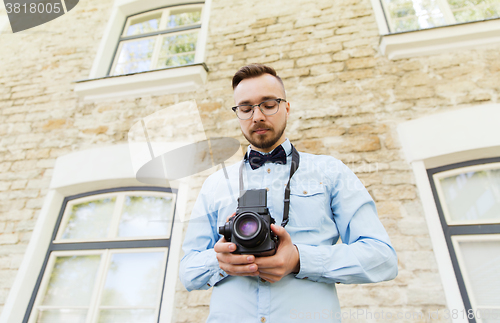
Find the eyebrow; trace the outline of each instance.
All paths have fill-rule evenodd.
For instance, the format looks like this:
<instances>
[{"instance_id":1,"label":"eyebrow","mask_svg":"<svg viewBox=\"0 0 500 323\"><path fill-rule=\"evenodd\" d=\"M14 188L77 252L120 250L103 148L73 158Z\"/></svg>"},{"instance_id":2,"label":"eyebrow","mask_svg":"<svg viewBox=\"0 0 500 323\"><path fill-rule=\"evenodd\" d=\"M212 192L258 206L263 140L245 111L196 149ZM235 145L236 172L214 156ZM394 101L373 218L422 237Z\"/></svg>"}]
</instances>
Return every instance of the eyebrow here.
<instances>
[{"instance_id":1,"label":"eyebrow","mask_svg":"<svg viewBox=\"0 0 500 323\"><path fill-rule=\"evenodd\" d=\"M260 103L270 99L276 99L279 97L271 96L265 96L261 98L262 101L258 103ZM250 101L246 100L241 102L237 105L251 105Z\"/></svg>"}]
</instances>

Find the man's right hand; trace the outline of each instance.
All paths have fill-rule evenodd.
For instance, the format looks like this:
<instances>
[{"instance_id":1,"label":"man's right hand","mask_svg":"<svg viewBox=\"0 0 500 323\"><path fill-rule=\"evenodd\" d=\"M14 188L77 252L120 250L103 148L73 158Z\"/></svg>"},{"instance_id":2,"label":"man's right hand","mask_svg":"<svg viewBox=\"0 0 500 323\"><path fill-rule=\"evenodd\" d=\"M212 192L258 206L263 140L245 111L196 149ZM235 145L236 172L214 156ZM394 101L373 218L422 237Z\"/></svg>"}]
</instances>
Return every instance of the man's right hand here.
<instances>
[{"instance_id":1,"label":"man's right hand","mask_svg":"<svg viewBox=\"0 0 500 323\"><path fill-rule=\"evenodd\" d=\"M255 260L255 255L245 255L233 254L232 252L236 250L236 244L229 242L227 242L223 236L214 246L214 250L219 263L219 267L223 270L229 275L236 276L259 276L258 267L254 262ZM234 213L226 219L228 220L231 217L235 215Z\"/></svg>"}]
</instances>

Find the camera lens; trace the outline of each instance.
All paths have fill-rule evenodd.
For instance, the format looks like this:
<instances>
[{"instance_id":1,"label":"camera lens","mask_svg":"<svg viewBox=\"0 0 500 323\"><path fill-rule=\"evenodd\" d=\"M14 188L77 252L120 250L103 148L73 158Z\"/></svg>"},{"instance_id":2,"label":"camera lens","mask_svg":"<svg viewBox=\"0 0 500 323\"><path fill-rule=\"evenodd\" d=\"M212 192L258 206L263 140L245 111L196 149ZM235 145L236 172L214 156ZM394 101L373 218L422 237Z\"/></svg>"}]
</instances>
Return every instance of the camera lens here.
<instances>
[{"instance_id":1,"label":"camera lens","mask_svg":"<svg viewBox=\"0 0 500 323\"><path fill-rule=\"evenodd\" d=\"M245 247L250 248L255 248L265 239L266 235L266 230L263 229L265 224L258 214L254 212L245 212L236 216L234 222L234 229L235 241Z\"/></svg>"},{"instance_id":2,"label":"camera lens","mask_svg":"<svg viewBox=\"0 0 500 323\"><path fill-rule=\"evenodd\" d=\"M249 237L253 236L257 232L259 225L256 220L255 218L245 217L247 218L245 218L238 222L238 226L237 229L242 237Z\"/></svg>"}]
</instances>

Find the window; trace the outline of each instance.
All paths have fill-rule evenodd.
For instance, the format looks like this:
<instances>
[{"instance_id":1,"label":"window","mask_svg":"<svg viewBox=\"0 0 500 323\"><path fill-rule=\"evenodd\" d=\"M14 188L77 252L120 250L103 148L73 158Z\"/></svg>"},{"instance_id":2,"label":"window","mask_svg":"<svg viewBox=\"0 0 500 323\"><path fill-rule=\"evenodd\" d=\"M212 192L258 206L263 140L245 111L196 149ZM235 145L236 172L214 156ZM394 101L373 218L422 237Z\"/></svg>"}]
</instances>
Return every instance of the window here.
<instances>
[{"instance_id":1,"label":"window","mask_svg":"<svg viewBox=\"0 0 500 323\"><path fill-rule=\"evenodd\" d=\"M430 115L401 123L398 127L399 137L407 160L413 170L429 233L446 300L448 310L457 310L457 315L451 317L452 323L471 323L467 317L467 309L475 310L474 317L478 317L477 308L482 309L478 316L484 315L481 323L498 322L498 301L498 297L484 293L484 287L476 278L480 275L490 274L485 268L493 269L498 258L492 256L498 254L498 244L500 233L499 215L494 215L499 206L495 193L498 189L498 174L500 167L500 139L497 121L500 117L500 104L485 104ZM497 275L489 286L492 292L499 279ZM482 264L485 253L490 255L488 265ZM491 303L485 302L485 298L497 303L492 309ZM497 320L488 320L492 315L497 315ZM482 294L481 298L474 299L474 294ZM438 197L437 186L443 193ZM485 179L493 175L493 181Z\"/></svg>"},{"instance_id":2,"label":"window","mask_svg":"<svg viewBox=\"0 0 500 323\"><path fill-rule=\"evenodd\" d=\"M80 323L95 323L158 322L171 236L176 196L170 189L150 188L123 188L118 191L104 192L96 192L65 198L46 257L23 322Z\"/></svg>"},{"instance_id":3,"label":"window","mask_svg":"<svg viewBox=\"0 0 500 323\"><path fill-rule=\"evenodd\" d=\"M88 78L75 81L75 93L85 101L93 101L140 97L146 95L162 95L196 90L206 83L208 68L204 62L210 12L211 0L115 0L107 25Z\"/></svg>"},{"instance_id":4,"label":"window","mask_svg":"<svg viewBox=\"0 0 500 323\"><path fill-rule=\"evenodd\" d=\"M469 314L469 322L492 322L491 319L500 317L500 297L497 292L500 288L500 158L493 158L440 167L428 170L429 177L434 194L443 230L465 307Z\"/></svg>"},{"instance_id":5,"label":"window","mask_svg":"<svg viewBox=\"0 0 500 323\"><path fill-rule=\"evenodd\" d=\"M484 20L500 17L500 0L381 0L386 15L390 34L393 33L430 28L447 25Z\"/></svg>"},{"instance_id":6,"label":"window","mask_svg":"<svg viewBox=\"0 0 500 323\"><path fill-rule=\"evenodd\" d=\"M438 54L466 49L471 49L500 42L500 0L371 0L380 35L380 51L390 59L397 59L428 55Z\"/></svg>"},{"instance_id":7,"label":"window","mask_svg":"<svg viewBox=\"0 0 500 323\"><path fill-rule=\"evenodd\" d=\"M111 70L111 75L116 75L134 73L174 66L180 66L194 63L199 32L201 28L202 6L197 5L171 7L147 12L129 17L124 27L119 43L117 52Z\"/></svg>"}]
</instances>

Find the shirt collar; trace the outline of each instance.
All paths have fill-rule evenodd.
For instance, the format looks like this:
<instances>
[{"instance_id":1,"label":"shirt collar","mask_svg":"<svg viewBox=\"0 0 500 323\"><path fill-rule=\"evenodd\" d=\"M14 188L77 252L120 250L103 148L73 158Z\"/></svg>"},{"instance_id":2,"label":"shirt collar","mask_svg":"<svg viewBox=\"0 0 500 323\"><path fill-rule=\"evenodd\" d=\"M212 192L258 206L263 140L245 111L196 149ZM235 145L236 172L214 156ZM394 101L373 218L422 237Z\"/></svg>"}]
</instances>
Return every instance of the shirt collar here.
<instances>
[{"instance_id":1,"label":"shirt collar","mask_svg":"<svg viewBox=\"0 0 500 323\"><path fill-rule=\"evenodd\" d=\"M288 138L286 138L286 139L281 145L285 151L286 155L288 156L291 154L292 150L291 144ZM249 145L247 149L247 156L248 156L251 150L251 145ZM264 155L270 154L273 152L264 153L259 151L259 153L263 154ZM276 146L275 150L277 148Z\"/></svg>"}]
</instances>

